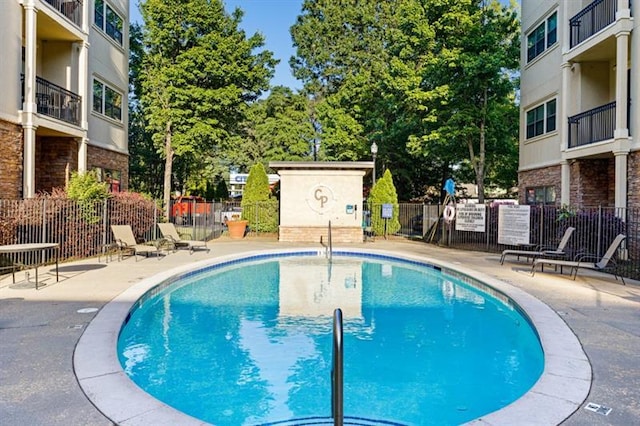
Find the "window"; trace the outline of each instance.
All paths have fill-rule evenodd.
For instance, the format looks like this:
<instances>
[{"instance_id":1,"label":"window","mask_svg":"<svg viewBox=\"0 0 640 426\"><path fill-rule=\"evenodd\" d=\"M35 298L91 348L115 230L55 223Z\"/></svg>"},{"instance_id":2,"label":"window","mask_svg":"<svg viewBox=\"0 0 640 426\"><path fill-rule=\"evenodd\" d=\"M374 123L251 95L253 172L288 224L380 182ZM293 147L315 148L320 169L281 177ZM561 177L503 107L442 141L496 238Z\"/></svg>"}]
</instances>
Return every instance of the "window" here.
<instances>
[{"instance_id":1,"label":"window","mask_svg":"<svg viewBox=\"0 0 640 426\"><path fill-rule=\"evenodd\" d=\"M98 80L94 79L93 86L93 111L103 114L109 117L120 121L122 117L122 94L111 88Z\"/></svg>"},{"instance_id":2,"label":"window","mask_svg":"<svg viewBox=\"0 0 640 426\"><path fill-rule=\"evenodd\" d=\"M547 205L551 204L555 204L556 200L555 191L555 186L541 186L539 187L530 187L526 189L526 203L530 205L544 204Z\"/></svg>"},{"instance_id":3,"label":"window","mask_svg":"<svg viewBox=\"0 0 640 426\"><path fill-rule=\"evenodd\" d=\"M114 170L105 170L105 182L108 184L110 192L121 192L121 175L120 171Z\"/></svg>"},{"instance_id":4,"label":"window","mask_svg":"<svg viewBox=\"0 0 640 426\"><path fill-rule=\"evenodd\" d=\"M123 27L123 20L109 5L105 4L104 0L95 0L94 7L94 20L96 25L114 40L118 42L121 46L123 43L123 37L122 33Z\"/></svg>"},{"instance_id":5,"label":"window","mask_svg":"<svg viewBox=\"0 0 640 426\"><path fill-rule=\"evenodd\" d=\"M548 48L554 45L557 41L557 12L554 12L548 19L533 30L527 37L527 61L529 62L544 52Z\"/></svg>"},{"instance_id":6,"label":"window","mask_svg":"<svg viewBox=\"0 0 640 426\"><path fill-rule=\"evenodd\" d=\"M95 167L94 170L98 179L98 181L107 183L110 192L121 192L121 172L118 170L104 169L100 167Z\"/></svg>"},{"instance_id":7,"label":"window","mask_svg":"<svg viewBox=\"0 0 640 426\"><path fill-rule=\"evenodd\" d=\"M556 99L554 99L526 112L526 138L529 139L556 130Z\"/></svg>"}]
</instances>

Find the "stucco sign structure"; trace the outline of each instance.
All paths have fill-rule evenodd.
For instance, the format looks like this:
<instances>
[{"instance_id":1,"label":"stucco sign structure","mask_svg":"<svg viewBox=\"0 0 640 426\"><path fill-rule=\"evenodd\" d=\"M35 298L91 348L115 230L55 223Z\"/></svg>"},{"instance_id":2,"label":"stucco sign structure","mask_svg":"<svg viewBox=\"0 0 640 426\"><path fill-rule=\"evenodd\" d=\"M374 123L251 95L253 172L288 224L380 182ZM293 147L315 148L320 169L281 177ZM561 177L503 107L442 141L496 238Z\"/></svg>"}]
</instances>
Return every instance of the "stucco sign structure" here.
<instances>
[{"instance_id":1,"label":"stucco sign structure","mask_svg":"<svg viewBox=\"0 0 640 426\"><path fill-rule=\"evenodd\" d=\"M328 236L329 221L331 223L333 243L345 243L362 242L363 190L364 179L372 170L373 162L272 162L268 165L280 175L280 217L279 240L285 242L319 242L322 236L326 242Z\"/></svg>"}]
</instances>

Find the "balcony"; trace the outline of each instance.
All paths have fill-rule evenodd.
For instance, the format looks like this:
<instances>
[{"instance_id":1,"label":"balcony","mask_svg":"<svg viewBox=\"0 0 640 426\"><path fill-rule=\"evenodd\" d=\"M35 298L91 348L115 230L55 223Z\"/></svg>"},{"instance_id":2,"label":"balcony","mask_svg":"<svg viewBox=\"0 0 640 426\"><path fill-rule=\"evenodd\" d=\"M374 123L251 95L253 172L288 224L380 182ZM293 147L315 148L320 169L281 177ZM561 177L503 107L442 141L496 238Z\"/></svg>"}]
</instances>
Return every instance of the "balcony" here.
<instances>
[{"instance_id":1,"label":"balcony","mask_svg":"<svg viewBox=\"0 0 640 426\"><path fill-rule=\"evenodd\" d=\"M82 27L82 0L44 0L49 4L55 9L68 19L79 27Z\"/></svg>"},{"instance_id":2,"label":"balcony","mask_svg":"<svg viewBox=\"0 0 640 426\"><path fill-rule=\"evenodd\" d=\"M574 47L586 40L593 35L604 29L615 21L618 4L618 0L596 0L569 20L570 28L570 48Z\"/></svg>"},{"instance_id":3,"label":"balcony","mask_svg":"<svg viewBox=\"0 0 640 426\"><path fill-rule=\"evenodd\" d=\"M42 78L36 76L36 97L37 113L45 115L75 125L80 125L81 100L80 96ZM24 75L22 75L22 100L24 103Z\"/></svg>"},{"instance_id":4,"label":"balcony","mask_svg":"<svg viewBox=\"0 0 640 426\"><path fill-rule=\"evenodd\" d=\"M612 102L568 118L568 147L573 148L615 138L614 137L616 108L616 102Z\"/></svg>"}]
</instances>

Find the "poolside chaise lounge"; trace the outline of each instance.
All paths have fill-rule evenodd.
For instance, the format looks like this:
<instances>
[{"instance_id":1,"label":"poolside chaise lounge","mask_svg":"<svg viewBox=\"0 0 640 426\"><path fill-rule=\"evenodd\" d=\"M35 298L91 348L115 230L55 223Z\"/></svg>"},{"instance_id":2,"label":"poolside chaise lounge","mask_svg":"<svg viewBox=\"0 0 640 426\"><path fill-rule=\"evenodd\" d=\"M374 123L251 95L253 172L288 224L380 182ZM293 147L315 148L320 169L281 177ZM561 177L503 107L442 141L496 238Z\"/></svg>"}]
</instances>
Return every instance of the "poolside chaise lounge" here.
<instances>
[{"instance_id":1,"label":"poolside chaise lounge","mask_svg":"<svg viewBox=\"0 0 640 426\"><path fill-rule=\"evenodd\" d=\"M543 247L539 247L534 250L528 250L508 249L503 251L501 256L500 263L503 264L505 257L509 255L524 256L528 258L549 257L558 257L566 255L565 248L575 229L572 227L568 227L558 245L555 249L550 248L546 249Z\"/></svg>"},{"instance_id":2,"label":"poolside chaise lounge","mask_svg":"<svg viewBox=\"0 0 640 426\"><path fill-rule=\"evenodd\" d=\"M571 267L571 274L575 280L579 268L581 268L604 272L608 269L609 263L615 264L613 257L619 247L626 237L624 234L618 234L600 260L596 263L591 261L598 258L592 255L584 255L577 257L575 261L570 261L555 259L538 258L534 260L531 272L532 276L533 276L538 265L543 265L540 267L544 269L544 265L565 266ZM616 279L617 280L619 276L622 281L622 283L626 285L623 277L617 274L615 268L611 268Z\"/></svg>"},{"instance_id":3,"label":"poolside chaise lounge","mask_svg":"<svg viewBox=\"0 0 640 426\"><path fill-rule=\"evenodd\" d=\"M176 248L188 248L191 254L194 250L199 248L207 250L208 253L210 250L207 246L207 241L202 241L182 238L190 234L179 234L174 224L172 223L158 223L158 226L163 237Z\"/></svg>"},{"instance_id":4,"label":"poolside chaise lounge","mask_svg":"<svg viewBox=\"0 0 640 426\"><path fill-rule=\"evenodd\" d=\"M144 255L147 257L151 254L155 254L160 259L160 249L162 245L162 241L155 242L151 245L145 244L138 244L136 240L130 225L111 225L111 227L118 250L118 259L120 260L125 252L129 252L137 259L137 255Z\"/></svg>"}]
</instances>

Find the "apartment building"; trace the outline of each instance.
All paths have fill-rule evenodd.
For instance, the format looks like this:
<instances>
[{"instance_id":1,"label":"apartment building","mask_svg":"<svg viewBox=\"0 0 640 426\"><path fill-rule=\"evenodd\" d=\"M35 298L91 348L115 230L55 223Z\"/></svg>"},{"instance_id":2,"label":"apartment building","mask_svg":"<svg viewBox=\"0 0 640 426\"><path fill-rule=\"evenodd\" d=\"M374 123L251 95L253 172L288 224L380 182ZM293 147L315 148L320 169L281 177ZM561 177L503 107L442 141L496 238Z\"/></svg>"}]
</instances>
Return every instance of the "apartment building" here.
<instances>
[{"instance_id":1,"label":"apartment building","mask_svg":"<svg viewBox=\"0 0 640 426\"><path fill-rule=\"evenodd\" d=\"M638 101L640 97L640 37L633 37L639 34L631 0L576 0L572 1L524 0L521 4L522 19L521 92L519 187L521 203L613 207L640 207L640 113Z\"/></svg>"},{"instance_id":2,"label":"apartment building","mask_svg":"<svg viewBox=\"0 0 640 426\"><path fill-rule=\"evenodd\" d=\"M0 198L27 198L56 187L64 187L73 171L95 170L115 191L128 189L128 124L127 107L128 85L128 52L129 0L4 0L0 8L0 147Z\"/></svg>"}]
</instances>

